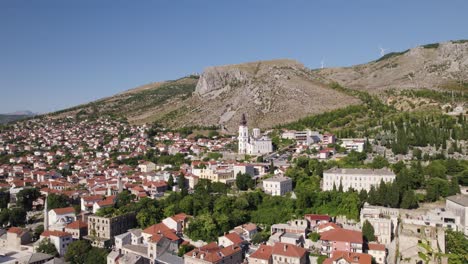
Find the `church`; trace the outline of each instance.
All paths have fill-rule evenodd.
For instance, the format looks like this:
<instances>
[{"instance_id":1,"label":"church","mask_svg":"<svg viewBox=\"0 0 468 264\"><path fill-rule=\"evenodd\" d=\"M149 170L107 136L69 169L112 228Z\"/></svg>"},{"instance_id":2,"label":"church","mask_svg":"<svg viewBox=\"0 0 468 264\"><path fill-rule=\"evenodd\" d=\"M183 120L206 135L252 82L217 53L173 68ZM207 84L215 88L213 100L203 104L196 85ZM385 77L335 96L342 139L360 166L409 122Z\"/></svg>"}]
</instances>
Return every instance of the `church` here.
<instances>
[{"instance_id":1,"label":"church","mask_svg":"<svg viewBox=\"0 0 468 264\"><path fill-rule=\"evenodd\" d=\"M261 155L271 153L273 150L272 140L267 136L264 135L262 136L259 128L254 128L251 135L249 132L245 115L243 113L241 122L239 127L238 146L238 153L240 154L257 155Z\"/></svg>"}]
</instances>

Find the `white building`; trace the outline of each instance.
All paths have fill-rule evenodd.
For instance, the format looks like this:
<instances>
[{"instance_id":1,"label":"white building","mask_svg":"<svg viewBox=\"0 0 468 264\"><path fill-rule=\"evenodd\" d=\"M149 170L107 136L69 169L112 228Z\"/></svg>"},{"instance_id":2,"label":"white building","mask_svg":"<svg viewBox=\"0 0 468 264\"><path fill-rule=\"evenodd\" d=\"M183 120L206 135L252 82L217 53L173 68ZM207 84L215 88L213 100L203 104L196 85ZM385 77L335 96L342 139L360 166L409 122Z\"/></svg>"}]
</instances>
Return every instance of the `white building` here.
<instances>
[{"instance_id":1,"label":"white building","mask_svg":"<svg viewBox=\"0 0 468 264\"><path fill-rule=\"evenodd\" d=\"M316 131L307 130L303 131L286 131L282 133L282 138L287 139L291 139L295 140L299 144L304 144L309 145L311 144L320 142L322 139L322 135L318 132Z\"/></svg>"},{"instance_id":2,"label":"white building","mask_svg":"<svg viewBox=\"0 0 468 264\"><path fill-rule=\"evenodd\" d=\"M446 202L446 209L447 211L452 213L460 218L459 230L463 232L467 237L468 235L468 196L466 195L457 195L453 196L447 197Z\"/></svg>"},{"instance_id":3,"label":"white building","mask_svg":"<svg viewBox=\"0 0 468 264\"><path fill-rule=\"evenodd\" d=\"M357 152L363 152L366 140L364 139L341 139L342 142L341 146L348 150L348 151L352 151L353 150Z\"/></svg>"},{"instance_id":4,"label":"white building","mask_svg":"<svg viewBox=\"0 0 468 264\"><path fill-rule=\"evenodd\" d=\"M69 244L73 241L72 236L72 234L66 232L58 231L52 231L48 230L41 233L39 241L35 244L37 245L44 239L49 239L52 244L54 244L55 247L60 256L64 256L67 250Z\"/></svg>"},{"instance_id":5,"label":"white building","mask_svg":"<svg viewBox=\"0 0 468 264\"><path fill-rule=\"evenodd\" d=\"M354 169L335 168L328 170L323 173L323 190L328 191L333 190L334 185L338 189L341 184L344 192L351 188L358 191L363 189L369 192L372 186L378 187L381 181L387 182L393 182L397 176L393 172L387 169Z\"/></svg>"},{"instance_id":6,"label":"white building","mask_svg":"<svg viewBox=\"0 0 468 264\"><path fill-rule=\"evenodd\" d=\"M60 231L64 231L65 226L71 223L76 220L75 211L76 210L72 207L68 207L64 208L57 208L53 209L48 212L48 226L46 229L56 230Z\"/></svg>"},{"instance_id":7,"label":"white building","mask_svg":"<svg viewBox=\"0 0 468 264\"><path fill-rule=\"evenodd\" d=\"M262 136L259 128L254 128L250 136L245 115L243 113L241 123L239 127L238 146L238 154L261 155L271 153L273 150L272 140L267 136Z\"/></svg>"},{"instance_id":8,"label":"white building","mask_svg":"<svg viewBox=\"0 0 468 264\"><path fill-rule=\"evenodd\" d=\"M267 179L263 180L263 189L265 193L270 194L273 196L281 196L286 194L287 193L292 191L292 179L288 177L278 176L274 176L274 177Z\"/></svg>"}]
</instances>

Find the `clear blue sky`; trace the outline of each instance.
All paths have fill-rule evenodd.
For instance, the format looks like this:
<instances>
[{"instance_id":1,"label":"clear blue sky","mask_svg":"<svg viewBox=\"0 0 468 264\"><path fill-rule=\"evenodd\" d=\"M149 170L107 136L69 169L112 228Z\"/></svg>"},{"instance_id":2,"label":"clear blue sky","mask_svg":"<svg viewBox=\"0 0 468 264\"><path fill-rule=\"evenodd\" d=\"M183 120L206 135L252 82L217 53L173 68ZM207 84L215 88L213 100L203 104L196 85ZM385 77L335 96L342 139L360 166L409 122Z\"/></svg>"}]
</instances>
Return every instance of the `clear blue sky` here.
<instances>
[{"instance_id":1,"label":"clear blue sky","mask_svg":"<svg viewBox=\"0 0 468 264\"><path fill-rule=\"evenodd\" d=\"M379 45L391 51L400 51L420 44L468 38L468 1L412 0L323 1L223 0L176 1L172 0L150 1L86 0L29 0L0 0L0 113L26 109L38 112L54 111L107 96L150 82L179 78L194 72L201 72L207 66L280 58L290 58L299 60L309 67L318 68L323 57L326 66L342 66L362 63L379 58Z\"/></svg>"}]
</instances>

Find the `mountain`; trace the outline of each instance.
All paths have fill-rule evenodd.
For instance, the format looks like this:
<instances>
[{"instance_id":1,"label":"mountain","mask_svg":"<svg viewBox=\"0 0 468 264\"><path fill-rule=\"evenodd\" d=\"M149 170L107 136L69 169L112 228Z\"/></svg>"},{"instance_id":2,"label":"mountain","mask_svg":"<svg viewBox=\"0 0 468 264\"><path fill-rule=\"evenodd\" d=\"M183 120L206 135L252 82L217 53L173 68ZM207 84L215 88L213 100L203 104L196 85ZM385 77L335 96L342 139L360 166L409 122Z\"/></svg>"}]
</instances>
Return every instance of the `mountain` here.
<instances>
[{"instance_id":1,"label":"mountain","mask_svg":"<svg viewBox=\"0 0 468 264\"><path fill-rule=\"evenodd\" d=\"M22 110L20 111L16 111L11 113L7 113L4 115L9 115L16 116L14 115L27 116L33 116L38 114L28 110Z\"/></svg>"},{"instance_id":2,"label":"mountain","mask_svg":"<svg viewBox=\"0 0 468 264\"><path fill-rule=\"evenodd\" d=\"M281 124L292 122L304 117L362 103L357 93L348 91L356 90L376 95L381 98L387 96L387 90L413 90L423 88L435 90L449 90L468 91L468 41L463 40L425 45L401 52L389 53L375 61L350 67L329 68L310 70L297 61L286 59L254 62L232 65L209 67L199 76L194 75L175 80L144 85L107 98L54 113L46 116L52 118L73 115L89 117L104 115L124 116L130 123L139 124L156 122L168 127L201 126L222 126L227 132L235 133L243 112L247 115L249 125L261 128L268 128ZM336 83L350 89L337 89Z\"/></svg>"},{"instance_id":3,"label":"mountain","mask_svg":"<svg viewBox=\"0 0 468 264\"><path fill-rule=\"evenodd\" d=\"M428 44L400 52L393 52L387 54L375 61L350 67L329 68L318 71L318 74L327 82L337 82L343 86L354 89L366 91L375 94L379 94L388 89L417 89L421 88L434 89L463 90L468 90L468 40L460 40L441 43Z\"/></svg>"},{"instance_id":4,"label":"mountain","mask_svg":"<svg viewBox=\"0 0 468 264\"><path fill-rule=\"evenodd\" d=\"M0 124L2 124L19 120L31 117L36 115L36 114L30 111L26 110L27 111L18 111L10 113L2 114L0 114Z\"/></svg>"}]
</instances>

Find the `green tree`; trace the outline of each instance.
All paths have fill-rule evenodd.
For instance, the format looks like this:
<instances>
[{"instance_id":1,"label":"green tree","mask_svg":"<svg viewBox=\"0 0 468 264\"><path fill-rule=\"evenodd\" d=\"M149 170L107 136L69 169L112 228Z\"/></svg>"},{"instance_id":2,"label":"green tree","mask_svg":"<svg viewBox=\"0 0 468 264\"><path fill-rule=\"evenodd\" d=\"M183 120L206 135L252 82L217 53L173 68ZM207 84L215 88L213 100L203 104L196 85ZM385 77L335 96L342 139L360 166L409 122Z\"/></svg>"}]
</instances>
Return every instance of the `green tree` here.
<instances>
[{"instance_id":1,"label":"green tree","mask_svg":"<svg viewBox=\"0 0 468 264\"><path fill-rule=\"evenodd\" d=\"M27 217L26 211L22 208L12 208L9 212L9 222L11 226L23 226L26 222L26 215Z\"/></svg>"},{"instance_id":2,"label":"green tree","mask_svg":"<svg viewBox=\"0 0 468 264\"><path fill-rule=\"evenodd\" d=\"M172 173L169 177L167 184L168 184L169 188L172 188L174 185L174 179L172 175Z\"/></svg>"},{"instance_id":3,"label":"green tree","mask_svg":"<svg viewBox=\"0 0 468 264\"><path fill-rule=\"evenodd\" d=\"M239 172L236 176L236 185L239 190L243 190L244 191L254 187L254 182L252 178L249 174Z\"/></svg>"},{"instance_id":4,"label":"green tree","mask_svg":"<svg viewBox=\"0 0 468 264\"><path fill-rule=\"evenodd\" d=\"M42 225L38 225L34 230L33 234L33 238L34 240L38 240L40 237L40 236L44 231L44 226Z\"/></svg>"},{"instance_id":5,"label":"green tree","mask_svg":"<svg viewBox=\"0 0 468 264\"><path fill-rule=\"evenodd\" d=\"M0 227L3 227L9 224L10 212L10 210L6 208L0 211Z\"/></svg>"},{"instance_id":6,"label":"green tree","mask_svg":"<svg viewBox=\"0 0 468 264\"><path fill-rule=\"evenodd\" d=\"M446 246L446 252L449 253L449 264L463 264L468 263L468 240L462 232L458 232L447 229L446 232L446 240L445 238Z\"/></svg>"},{"instance_id":7,"label":"green tree","mask_svg":"<svg viewBox=\"0 0 468 264\"><path fill-rule=\"evenodd\" d=\"M18 192L17 197L17 204L25 210L27 211L31 211L32 209L32 205L35 200L40 197L40 192L35 188L27 188Z\"/></svg>"},{"instance_id":8,"label":"green tree","mask_svg":"<svg viewBox=\"0 0 468 264\"><path fill-rule=\"evenodd\" d=\"M188 245L182 245L180 246L177 254L179 257L183 257L185 253L192 251L195 247L192 245L190 244L186 244Z\"/></svg>"},{"instance_id":9,"label":"green tree","mask_svg":"<svg viewBox=\"0 0 468 264\"><path fill-rule=\"evenodd\" d=\"M65 260L71 263L72 264L84 264L86 259L87 258L85 256L89 253L92 248L88 240L78 240L69 244L65 256Z\"/></svg>"},{"instance_id":10,"label":"green tree","mask_svg":"<svg viewBox=\"0 0 468 264\"><path fill-rule=\"evenodd\" d=\"M9 191L5 191L4 190L0 191L0 209L4 209L8 207L8 203L10 202L10 195Z\"/></svg>"},{"instance_id":11,"label":"green tree","mask_svg":"<svg viewBox=\"0 0 468 264\"><path fill-rule=\"evenodd\" d=\"M362 231L364 239L369 242L371 241L375 241L375 237L374 232L375 232L373 227L368 220L365 220L364 225L363 223Z\"/></svg>"},{"instance_id":12,"label":"green tree","mask_svg":"<svg viewBox=\"0 0 468 264\"><path fill-rule=\"evenodd\" d=\"M116 208L120 208L130 203L135 199L135 195L130 193L128 190L124 190L118 194L116 198L116 205L115 203Z\"/></svg>"},{"instance_id":13,"label":"green tree","mask_svg":"<svg viewBox=\"0 0 468 264\"><path fill-rule=\"evenodd\" d=\"M402 201L401 202L400 207L404 209L413 209L418 207L418 203L414 192L413 190L406 190L403 195Z\"/></svg>"},{"instance_id":14,"label":"green tree","mask_svg":"<svg viewBox=\"0 0 468 264\"><path fill-rule=\"evenodd\" d=\"M252 243L255 244L259 244L264 242L268 240L269 236L270 235L266 232L262 232L257 232L252 238Z\"/></svg>"},{"instance_id":15,"label":"green tree","mask_svg":"<svg viewBox=\"0 0 468 264\"><path fill-rule=\"evenodd\" d=\"M105 249L99 248L95 248L93 247L86 255L85 261L84 263L102 264L106 264L107 263L107 259L108 251Z\"/></svg>"},{"instance_id":16,"label":"green tree","mask_svg":"<svg viewBox=\"0 0 468 264\"><path fill-rule=\"evenodd\" d=\"M43 253L58 257L59 255L55 246L49 239L50 238L44 238L44 239L40 241L37 248L37 252Z\"/></svg>"},{"instance_id":17,"label":"green tree","mask_svg":"<svg viewBox=\"0 0 468 264\"><path fill-rule=\"evenodd\" d=\"M47 200L47 205L49 210L57 208L62 208L70 206L69 199L67 196L60 194L56 194L52 193L48 195Z\"/></svg>"},{"instance_id":18,"label":"green tree","mask_svg":"<svg viewBox=\"0 0 468 264\"><path fill-rule=\"evenodd\" d=\"M320 238L320 234L315 232L311 232L308 236L308 238L312 240L313 242L317 242Z\"/></svg>"},{"instance_id":19,"label":"green tree","mask_svg":"<svg viewBox=\"0 0 468 264\"><path fill-rule=\"evenodd\" d=\"M387 159L379 155L375 157L370 165L371 168L375 169L379 169L390 166L389 165L389 163Z\"/></svg>"}]
</instances>

